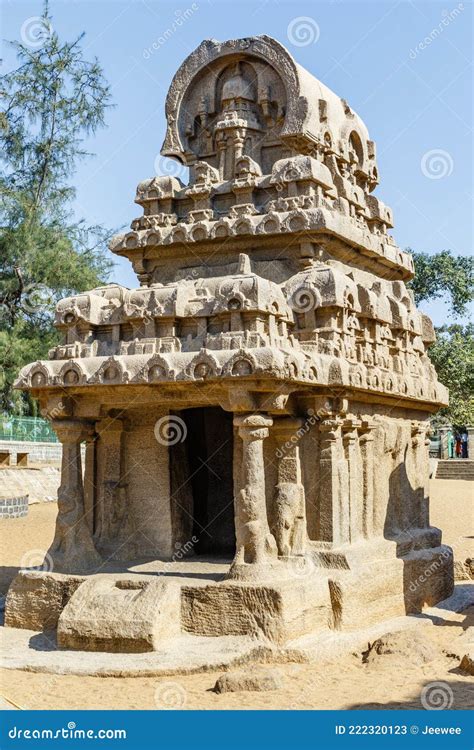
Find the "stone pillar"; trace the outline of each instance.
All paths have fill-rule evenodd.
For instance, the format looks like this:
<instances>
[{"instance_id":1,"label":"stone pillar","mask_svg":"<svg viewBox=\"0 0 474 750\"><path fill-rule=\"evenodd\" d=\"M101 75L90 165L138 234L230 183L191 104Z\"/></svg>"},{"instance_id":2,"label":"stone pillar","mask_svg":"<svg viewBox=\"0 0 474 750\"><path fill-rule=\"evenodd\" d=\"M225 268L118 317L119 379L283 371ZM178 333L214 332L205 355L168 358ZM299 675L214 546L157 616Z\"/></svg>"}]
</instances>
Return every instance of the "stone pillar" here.
<instances>
[{"instance_id":1,"label":"stone pillar","mask_svg":"<svg viewBox=\"0 0 474 750\"><path fill-rule=\"evenodd\" d=\"M331 542L335 545L350 542L349 529L348 480L346 463L342 441L341 420L333 416L321 420L319 428L320 439L319 486L319 529L318 540L325 542Z\"/></svg>"},{"instance_id":2,"label":"stone pillar","mask_svg":"<svg viewBox=\"0 0 474 750\"><path fill-rule=\"evenodd\" d=\"M126 512L124 493L120 484L121 480L121 444L124 426L123 419L108 417L95 424L99 439L98 445L99 461L97 476L97 496L96 513L94 525L95 533L94 537L99 547L107 554L112 553L112 547L116 546L120 529Z\"/></svg>"},{"instance_id":3,"label":"stone pillar","mask_svg":"<svg viewBox=\"0 0 474 750\"><path fill-rule=\"evenodd\" d=\"M424 452L422 455L422 468L424 480L424 495L422 501L422 505L421 520L423 524L423 527L430 527L430 459L429 452L431 443L430 438L430 432L431 428L429 423L425 423L422 436L424 448Z\"/></svg>"},{"instance_id":4,"label":"stone pillar","mask_svg":"<svg viewBox=\"0 0 474 750\"><path fill-rule=\"evenodd\" d=\"M349 530L349 540L353 542L362 537L363 531L363 482L362 461L359 447L358 430L361 421L353 418L349 418L344 420L342 427L343 433L343 440L345 456L347 464L348 480Z\"/></svg>"},{"instance_id":5,"label":"stone pillar","mask_svg":"<svg viewBox=\"0 0 474 750\"><path fill-rule=\"evenodd\" d=\"M410 525L419 528L425 528L429 526L429 449L430 442L428 435L429 426L427 423L414 421L411 426L411 439L414 473L413 483L415 488L415 506L413 510L412 516L409 520Z\"/></svg>"},{"instance_id":6,"label":"stone pillar","mask_svg":"<svg viewBox=\"0 0 474 750\"><path fill-rule=\"evenodd\" d=\"M221 180L225 180L226 165L226 161L227 139L225 133L219 133L216 139L216 143L218 155L218 168Z\"/></svg>"},{"instance_id":7,"label":"stone pillar","mask_svg":"<svg viewBox=\"0 0 474 750\"><path fill-rule=\"evenodd\" d=\"M275 539L270 532L267 516L265 488L265 469L263 449L263 440L268 436L273 420L261 413L234 417L234 423L238 429L238 433L242 441L241 488L235 499L236 554L233 566L247 563L257 565L264 564L272 559L276 558L277 552Z\"/></svg>"},{"instance_id":8,"label":"stone pillar","mask_svg":"<svg viewBox=\"0 0 474 750\"><path fill-rule=\"evenodd\" d=\"M374 490L374 448L376 423L369 421L362 421L359 428L359 442L361 454L362 468L362 489L363 497L362 520L362 530L364 538L371 538L374 534L376 523L375 495Z\"/></svg>"},{"instance_id":9,"label":"stone pillar","mask_svg":"<svg viewBox=\"0 0 474 750\"><path fill-rule=\"evenodd\" d=\"M97 436L93 430L86 436L85 462L84 475L84 497L85 517L92 536L94 533L94 522L96 491L96 444Z\"/></svg>"},{"instance_id":10,"label":"stone pillar","mask_svg":"<svg viewBox=\"0 0 474 750\"><path fill-rule=\"evenodd\" d=\"M466 427L466 431L468 436L468 457L470 460L474 460L474 426L470 425Z\"/></svg>"},{"instance_id":11,"label":"stone pillar","mask_svg":"<svg viewBox=\"0 0 474 750\"><path fill-rule=\"evenodd\" d=\"M52 424L62 445L61 483L58 492L58 514L54 539L49 552L53 560L54 570L72 573L96 569L103 561L95 548L89 526L85 518L84 495L81 464L81 443L91 432L91 426L77 420L55 420Z\"/></svg>"},{"instance_id":12,"label":"stone pillar","mask_svg":"<svg viewBox=\"0 0 474 750\"><path fill-rule=\"evenodd\" d=\"M236 423L236 419L234 419L233 428L233 489L235 509L235 515L237 515L237 503L236 498L238 498L243 488L242 483L243 448L243 444L239 434L239 429Z\"/></svg>"},{"instance_id":13,"label":"stone pillar","mask_svg":"<svg viewBox=\"0 0 474 750\"><path fill-rule=\"evenodd\" d=\"M293 555L304 555L307 535L306 526L305 499L304 488L301 481L301 472L300 453L298 443L298 430L303 426L303 420L289 417L275 418L272 430L275 435L277 444L278 472L278 478L275 490L275 521L273 531L276 540L279 556L286 557Z\"/></svg>"},{"instance_id":14,"label":"stone pillar","mask_svg":"<svg viewBox=\"0 0 474 750\"><path fill-rule=\"evenodd\" d=\"M449 427L439 427L440 439L440 459L444 460L449 458L448 437L448 433L450 429Z\"/></svg>"},{"instance_id":15,"label":"stone pillar","mask_svg":"<svg viewBox=\"0 0 474 750\"><path fill-rule=\"evenodd\" d=\"M242 129L236 129L233 140L234 154L234 165L233 163L234 175L235 173L235 165L238 159L242 156L244 143L244 139L245 131Z\"/></svg>"}]
</instances>

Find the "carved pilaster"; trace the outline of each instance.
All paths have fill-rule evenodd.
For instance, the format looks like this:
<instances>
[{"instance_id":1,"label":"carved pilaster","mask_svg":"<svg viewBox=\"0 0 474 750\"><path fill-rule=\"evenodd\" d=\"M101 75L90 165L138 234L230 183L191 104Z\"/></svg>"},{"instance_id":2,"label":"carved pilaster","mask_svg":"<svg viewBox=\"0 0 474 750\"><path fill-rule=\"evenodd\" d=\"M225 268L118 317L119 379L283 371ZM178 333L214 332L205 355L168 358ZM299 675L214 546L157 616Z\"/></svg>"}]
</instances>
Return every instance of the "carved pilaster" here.
<instances>
[{"instance_id":1,"label":"carved pilaster","mask_svg":"<svg viewBox=\"0 0 474 750\"><path fill-rule=\"evenodd\" d=\"M429 445L430 443L428 435L429 424L425 422L421 422L413 421L411 427L411 439L413 456L414 476L416 503L412 520L414 525L420 528L424 528L429 526Z\"/></svg>"},{"instance_id":2,"label":"carved pilaster","mask_svg":"<svg viewBox=\"0 0 474 750\"><path fill-rule=\"evenodd\" d=\"M227 143L226 138L224 133L219 132L216 136L216 143L218 155L219 174L221 180L225 180L226 160L226 155Z\"/></svg>"},{"instance_id":3,"label":"carved pilaster","mask_svg":"<svg viewBox=\"0 0 474 750\"><path fill-rule=\"evenodd\" d=\"M363 504L362 495L362 463L359 446L358 429L361 421L351 418L344 420L342 427L344 450L347 464L348 480L349 531L349 539L352 543L362 536L362 508Z\"/></svg>"},{"instance_id":4,"label":"carved pilaster","mask_svg":"<svg viewBox=\"0 0 474 750\"><path fill-rule=\"evenodd\" d=\"M263 449L263 442L269 433L269 428L272 424L272 419L266 416L258 414L235 417L234 422L238 429L238 433L242 441L241 488L235 498L236 555L234 564L250 563L255 564L262 564L276 557L276 542L269 529L266 506L265 485L265 469Z\"/></svg>"},{"instance_id":5,"label":"carved pilaster","mask_svg":"<svg viewBox=\"0 0 474 750\"><path fill-rule=\"evenodd\" d=\"M237 518L238 508L237 501L243 488L242 483L243 443L239 435L239 429L236 423L236 419L234 419L233 430L233 489L234 495L235 517L236 517L235 524L237 528Z\"/></svg>"},{"instance_id":6,"label":"carved pilaster","mask_svg":"<svg viewBox=\"0 0 474 750\"><path fill-rule=\"evenodd\" d=\"M96 568L101 562L101 558L95 548L90 529L85 517L84 496L81 462L81 442L91 435L92 425L76 420L54 420L52 424L62 445L61 483L58 492L58 514L54 539L49 552L53 560L55 570L62 572L77 572Z\"/></svg>"},{"instance_id":7,"label":"carved pilaster","mask_svg":"<svg viewBox=\"0 0 474 750\"><path fill-rule=\"evenodd\" d=\"M90 530L91 534L94 534L94 521L96 490L96 442L97 436L92 428L86 438L84 477L84 504L86 521Z\"/></svg>"},{"instance_id":8,"label":"carved pilaster","mask_svg":"<svg viewBox=\"0 0 474 750\"><path fill-rule=\"evenodd\" d=\"M301 474L300 453L298 443L298 430L303 426L303 420L289 417L275 418L272 430L277 441L278 477L274 498L275 508L275 521L273 531L276 541L279 555L285 557L304 554L306 543L306 521L304 488L301 481Z\"/></svg>"},{"instance_id":9,"label":"carved pilaster","mask_svg":"<svg viewBox=\"0 0 474 750\"><path fill-rule=\"evenodd\" d=\"M374 447L376 423L369 421L362 421L359 430L359 441L362 465L362 487L363 497L362 520L362 530L365 538L370 538L374 533L374 516L375 512L374 503Z\"/></svg>"},{"instance_id":10,"label":"carved pilaster","mask_svg":"<svg viewBox=\"0 0 474 750\"><path fill-rule=\"evenodd\" d=\"M98 448L100 458L97 482L97 498L95 520L94 525L96 542L108 552L110 546L116 539L125 517L126 507L125 488L121 485L122 469L122 452L121 447L124 424L122 419L116 418L107 418L95 423L99 441Z\"/></svg>"},{"instance_id":11,"label":"carved pilaster","mask_svg":"<svg viewBox=\"0 0 474 750\"><path fill-rule=\"evenodd\" d=\"M466 428L468 439L468 446L467 444L468 452L468 458L472 460L473 458L474 460L474 426L467 426Z\"/></svg>"},{"instance_id":12,"label":"carved pilaster","mask_svg":"<svg viewBox=\"0 0 474 750\"><path fill-rule=\"evenodd\" d=\"M444 460L449 458L448 434L451 428L447 427L439 427L440 441L440 458Z\"/></svg>"},{"instance_id":13,"label":"carved pilaster","mask_svg":"<svg viewBox=\"0 0 474 750\"><path fill-rule=\"evenodd\" d=\"M318 537L321 541L341 544L349 541L348 475L342 440L341 420L335 417L330 417L321 421L319 426L320 442L320 457L319 506L319 533Z\"/></svg>"}]
</instances>

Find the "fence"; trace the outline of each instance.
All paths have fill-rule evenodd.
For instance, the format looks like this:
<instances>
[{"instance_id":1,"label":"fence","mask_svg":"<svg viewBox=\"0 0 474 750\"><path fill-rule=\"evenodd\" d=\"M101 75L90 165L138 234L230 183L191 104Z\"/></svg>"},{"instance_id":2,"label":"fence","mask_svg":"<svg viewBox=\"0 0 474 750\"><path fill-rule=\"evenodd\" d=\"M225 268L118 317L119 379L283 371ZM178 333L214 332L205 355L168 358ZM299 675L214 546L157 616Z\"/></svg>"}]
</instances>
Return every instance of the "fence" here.
<instances>
[{"instance_id":1,"label":"fence","mask_svg":"<svg viewBox=\"0 0 474 750\"><path fill-rule=\"evenodd\" d=\"M441 454L441 439L438 433L434 435L430 435L429 438L430 443L429 446L429 456L432 458L440 458Z\"/></svg>"},{"instance_id":2,"label":"fence","mask_svg":"<svg viewBox=\"0 0 474 750\"><path fill-rule=\"evenodd\" d=\"M57 436L51 426L50 422L39 417L22 417L4 416L0 418L0 440L30 442L54 443L58 442Z\"/></svg>"}]
</instances>

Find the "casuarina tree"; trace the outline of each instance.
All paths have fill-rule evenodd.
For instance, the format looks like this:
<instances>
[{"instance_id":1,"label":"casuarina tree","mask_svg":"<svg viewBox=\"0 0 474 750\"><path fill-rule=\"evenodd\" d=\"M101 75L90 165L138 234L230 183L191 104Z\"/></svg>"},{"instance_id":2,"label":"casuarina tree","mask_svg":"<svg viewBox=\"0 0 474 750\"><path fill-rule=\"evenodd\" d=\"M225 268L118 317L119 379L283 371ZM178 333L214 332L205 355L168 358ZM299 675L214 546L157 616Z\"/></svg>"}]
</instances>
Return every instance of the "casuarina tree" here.
<instances>
[{"instance_id":1,"label":"casuarina tree","mask_svg":"<svg viewBox=\"0 0 474 750\"><path fill-rule=\"evenodd\" d=\"M61 297L96 286L106 280L111 268L106 249L109 232L101 226L91 226L74 215L71 207L75 192L72 182L78 162L88 156L83 142L105 124L105 114L110 104L109 88L98 60L87 60L82 49L83 33L72 41L62 41L55 30L46 4L41 18L36 20L36 39L10 42L16 51L18 66L0 78L4 109L0 116L0 254L2 266L0 284L0 314L1 410L10 412L34 414L35 404L25 396L13 390L12 383L20 367L33 358L47 357L47 351L57 339L52 323L55 302Z\"/></svg>"}]
</instances>

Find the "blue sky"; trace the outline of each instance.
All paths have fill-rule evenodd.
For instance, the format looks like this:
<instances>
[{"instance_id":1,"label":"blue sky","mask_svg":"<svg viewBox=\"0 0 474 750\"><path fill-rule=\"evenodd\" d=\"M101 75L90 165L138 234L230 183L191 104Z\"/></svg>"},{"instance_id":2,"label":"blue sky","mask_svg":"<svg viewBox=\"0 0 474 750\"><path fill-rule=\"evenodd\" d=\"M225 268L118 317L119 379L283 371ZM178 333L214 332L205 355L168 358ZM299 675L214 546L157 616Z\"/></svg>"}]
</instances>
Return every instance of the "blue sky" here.
<instances>
[{"instance_id":1,"label":"blue sky","mask_svg":"<svg viewBox=\"0 0 474 750\"><path fill-rule=\"evenodd\" d=\"M113 227L127 225L141 210L132 202L137 183L164 167L158 156L165 131L164 102L169 84L181 61L205 38L228 39L265 33L278 39L290 50L296 60L348 102L364 120L377 147L380 183L376 194L395 211L394 235L400 247L435 252L446 248L465 255L473 251L472 168L472 3L447 0L440 2L362 2L347 0L328 0L324 2L285 2L281 0L250 0L238 3L225 0L181 0L172 3L161 0L50 1L53 25L62 38L71 38L81 31L86 31L84 45L90 57L97 56L111 85L115 108L107 113L107 128L86 145L96 156L80 165L76 173L77 201L75 207L78 216ZM41 13L41 1L4 0L2 7L2 39L12 39L28 32L28 21ZM138 284L127 260L117 259L113 279L130 287ZM439 302L424 306L438 325L446 320L447 307ZM6 69L15 64L10 49L5 45L2 55ZM172 24L189 9L186 20L178 26ZM168 28L173 31L167 40L162 39Z\"/></svg>"}]
</instances>

